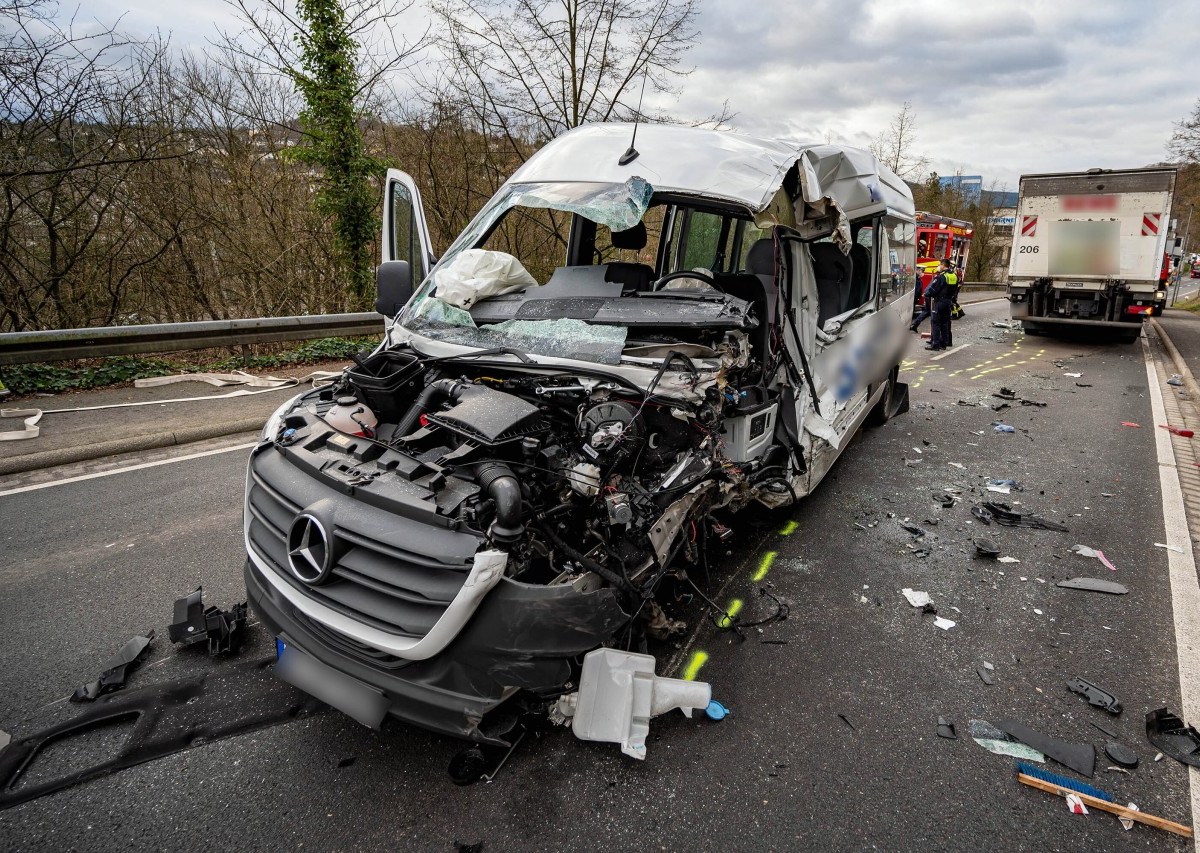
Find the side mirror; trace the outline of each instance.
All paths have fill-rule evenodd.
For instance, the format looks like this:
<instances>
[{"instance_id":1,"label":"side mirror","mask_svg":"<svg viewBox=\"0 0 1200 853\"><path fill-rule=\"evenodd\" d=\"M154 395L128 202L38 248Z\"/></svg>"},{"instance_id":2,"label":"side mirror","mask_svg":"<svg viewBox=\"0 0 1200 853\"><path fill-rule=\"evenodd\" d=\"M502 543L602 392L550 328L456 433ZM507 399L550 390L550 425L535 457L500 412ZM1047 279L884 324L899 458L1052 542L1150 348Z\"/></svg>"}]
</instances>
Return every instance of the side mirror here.
<instances>
[{"instance_id":1,"label":"side mirror","mask_svg":"<svg viewBox=\"0 0 1200 853\"><path fill-rule=\"evenodd\" d=\"M377 312L389 318L395 317L410 299L413 293L412 271L408 261L385 261L379 265L376 272L377 295L375 306Z\"/></svg>"}]
</instances>

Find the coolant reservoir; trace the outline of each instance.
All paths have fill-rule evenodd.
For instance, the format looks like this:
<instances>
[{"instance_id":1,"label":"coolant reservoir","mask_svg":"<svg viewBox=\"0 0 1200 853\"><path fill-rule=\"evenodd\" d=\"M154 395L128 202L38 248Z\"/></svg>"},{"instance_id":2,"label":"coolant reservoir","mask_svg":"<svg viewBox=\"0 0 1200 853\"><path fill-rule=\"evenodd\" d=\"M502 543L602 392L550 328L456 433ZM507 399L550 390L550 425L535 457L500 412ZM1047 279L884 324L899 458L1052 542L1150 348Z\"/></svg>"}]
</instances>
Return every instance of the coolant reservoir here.
<instances>
[{"instance_id":1,"label":"coolant reservoir","mask_svg":"<svg viewBox=\"0 0 1200 853\"><path fill-rule=\"evenodd\" d=\"M335 398L335 405L324 414L324 420L335 429L352 435L370 437L374 435L377 419L373 412L354 396L347 395Z\"/></svg>"}]
</instances>

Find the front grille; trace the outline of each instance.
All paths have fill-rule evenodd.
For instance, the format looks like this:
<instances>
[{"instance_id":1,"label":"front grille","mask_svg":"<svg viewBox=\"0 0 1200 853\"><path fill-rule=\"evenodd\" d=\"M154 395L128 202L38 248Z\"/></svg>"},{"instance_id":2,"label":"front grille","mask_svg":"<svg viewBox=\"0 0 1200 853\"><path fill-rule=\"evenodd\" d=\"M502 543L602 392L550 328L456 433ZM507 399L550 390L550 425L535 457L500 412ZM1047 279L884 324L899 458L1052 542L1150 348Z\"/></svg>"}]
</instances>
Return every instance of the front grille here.
<instances>
[{"instance_id":1,"label":"front grille","mask_svg":"<svg viewBox=\"0 0 1200 853\"><path fill-rule=\"evenodd\" d=\"M280 456L267 453L257 457L252 468L248 502L250 547L281 576L306 596L357 621L395 635L416 638L424 637L441 617L466 580L474 550L473 540L465 536L456 563L448 565L403 546L419 549L431 536L446 535L444 529L427 527L364 504L309 477L296 474ZM337 520L330 533L336 557L329 581L317 587L307 586L290 572L287 560L287 532L296 514L324 497L338 502ZM374 657L378 650L361 648L358 656ZM335 645L343 646L351 641L337 633ZM393 541L381 541L379 531L384 529ZM322 638L329 641L327 628ZM309 628L316 623L306 619Z\"/></svg>"},{"instance_id":2,"label":"front grille","mask_svg":"<svg viewBox=\"0 0 1200 853\"><path fill-rule=\"evenodd\" d=\"M398 669L412 662L356 641L311 619L297 609L293 608L293 618L320 642L333 649L349 656L384 669Z\"/></svg>"}]
</instances>

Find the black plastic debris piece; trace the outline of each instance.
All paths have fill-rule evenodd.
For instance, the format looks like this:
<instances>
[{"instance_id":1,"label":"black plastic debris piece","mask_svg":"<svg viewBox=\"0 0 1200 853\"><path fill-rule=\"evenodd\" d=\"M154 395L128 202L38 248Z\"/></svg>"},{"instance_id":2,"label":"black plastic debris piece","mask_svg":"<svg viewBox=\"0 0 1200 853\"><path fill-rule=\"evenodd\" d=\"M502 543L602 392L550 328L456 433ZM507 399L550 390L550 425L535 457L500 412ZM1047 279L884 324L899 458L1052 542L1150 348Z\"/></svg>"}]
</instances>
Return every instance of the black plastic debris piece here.
<instances>
[{"instance_id":1,"label":"black plastic debris piece","mask_svg":"<svg viewBox=\"0 0 1200 853\"><path fill-rule=\"evenodd\" d=\"M1016 400L1016 392L1006 387L1003 387L991 396L1006 400Z\"/></svg>"},{"instance_id":2,"label":"black plastic debris piece","mask_svg":"<svg viewBox=\"0 0 1200 853\"><path fill-rule=\"evenodd\" d=\"M1058 587L1106 593L1118 595L1128 594L1128 589L1120 583L1101 579L1085 577L1079 577L1057 582Z\"/></svg>"},{"instance_id":3,"label":"black plastic debris piece","mask_svg":"<svg viewBox=\"0 0 1200 853\"><path fill-rule=\"evenodd\" d=\"M352 766L357 760L357 756L346 756L340 759L339 759L336 766L340 769L346 768Z\"/></svg>"},{"instance_id":4,"label":"black plastic debris piece","mask_svg":"<svg viewBox=\"0 0 1200 853\"><path fill-rule=\"evenodd\" d=\"M1089 388L1094 386L1088 383L1084 383L1076 382L1074 386L1081 388Z\"/></svg>"},{"instance_id":5,"label":"black plastic debris piece","mask_svg":"<svg viewBox=\"0 0 1200 853\"><path fill-rule=\"evenodd\" d=\"M1115 696L1091 682L1077 677L1066 683L1067 690L1085 697L1092 706L1101 708L1113 715L1119 715L1122 710L1122 706Z\"/></svg>"},{"instance_id":6,"label":"black plastic debris piece","mask_svg":"<svg viewBox=\"0 0 1200 853\"><path fill-rule=\"evenodd\" d=\"M995 681L994 677L990 671L983 667L979 667L976 671L981 681L986 685L994 685Z\"/></svg>"},{"instance_id":7,"label":"black plastic debris piece","mask_svg":"<svg viewBox=\"0 0 1200 853\"><path fill-rule=\"evenodd\" d=\"M942 508L952 508L955 504L955 498L947 493L934 493L932 496L933 501L940 504Z\"/></svg>"},{"instance_id":8,"label":"black plastic debris piece","mask_svg":"<svg viewBox=\"0 0 1200 853\"><path fill-rule=\"evenodd\" d=\"M983 506L977 506L973 506L971 512L974 517L985 525L990 525L993 519L993 514Z\"/></svg>"},{"instance_id":9,"label":"black plastic debris piece","mask_svg":"<svg viewBox=\"0 0 1200 853\"><path fill-rule=\"evenodd\" d=\"M1008 720L995 722L996 727L1013 737L1056 761L1088 778L1094 776L1095 751L1091 743L1075 743L1054 738L1040 733L1019 722Z\"/></svg>"},{"instance_id":10,"label":"black plastic debris piece","mask_svg":"<svg viewBox=\"0 0 1200 853\"><path fill-rule=\"evenodd\" d=\"M955 724L951 721L939 715L937 725L937 736L949 739L957 739Z\"/></svg>"},{"instance_id":11,"label":"black plastic debris piece","mask_svg":"<svg viewBox=\"0 0 1200 853\"><path fill-rule=\"evenodd\" d=\"M1147 737L1154 746L1166 755L1191 766L1200 767L1200 732L1163 707L1146 714L1146 727Z\"/></svg>"},{"instance_id":12,"label":"black plastic debris piece","mask_svg":"<svg viewBox=\"0 0 1200 853\"><path fill-rule=\"evenodd\" d=\"M839 712L837 715L853 732L855 730L855 726L853 724L848 718L847 716Z\"/></svg>"},{"instance_id":13,"label":"black plastic debris piece","mask_svg":"<svg viewBox=\"0 0 1200 853\"><path fill-rule=\"evenodd\" d=\"M906 521L898 522L900 527L915 536L921 537L927 535L927 531L914 523Z\"/></svg>"},{"instance_id":14,"label":"black plastic debris piece","mask_svg":"<svg viewBox=\"0 0 1200 853\"><path fill-rule=\"evenodd\" d=\"M95 680L76 688L70 699L74 702L91 702L101 695L114 691L124 686L127 676L148 648L154 637L154 631L150 630L146 634L133 637L112 657L106 662L100 676Z\"/></svg>"},{"instance_id":15,"label":"black plastic debris piece","mask_svg":"<svg viewBox=\"0 0 1200 853\"><path fill-rule=\"evenodd\" d=\"M1067 527L1038 515L1022 513L1015 511L1008 504L999 502L984 502L981 507L988 512L996 523L1003 526L1022 527L1063 532L1069 532Z\"/></svg>"},{"instance_id":16,"label":"black plastic debris piece","mask_svg":"<svg viewBox=\"0 0 1200 853\"><path fill-rule=\"evenodd\" d=\"M1001 551L999 546L992 540L984 538L976 538L974 542L975 549L978 556L995 559L1000 556Z\"/></svg>"},{"instance_id":17,"label":"black plastic debris piece","mask_svg":"<svg viewBox=\"0 0 1200 853\"><path fill-rule=\"evenodd\" d=\"M1114 731L1095 721L1089 721L1091 725L1111 738L1115 739L1120 736Z\"/></svg>"},{"instance_id":18,"label":"black plastic debris piece","mask_svg":"<svg viewBox=\"0 0 1200 853\"><path fill-rule=\"evenodd\" d=\"M1028 407L1047 407L1047 402L1036 401L1028 399L1020 399L1020 405Z\"/></svg>"},{"instance_id":19,"label":"black plastic debris piece","mask_svg":"<svg viewBox=\"0 0 1200 853\"><path fill-rule=\"evenodd\" d=\"M1108 742L1105 746L1105 752L1108 757L1117 764L1123 767L1134 768L1138 766L1139 761L1139 757L1135 750L1122 744L1115 742Z\"/></svg>"},{"instance_id":20,"label":"black plastic debris piece","mask_svg":"<svg viewBox=\"0 0 1200 853\"><path fill-rule=\"evenodd\" d=\"M224 652L232 651L242 641L248 609L246 601L232 606L229 610L223 611L215 605L205 608L202 601L202 587L198 587L195 591L175 601L173 615L174 621L169 627L169 637L172 643L188 645L207 640L209 654L215 655Z\"/></svg>"},{"instance_id":21,"label":"black plastic debris piece","mask_svg":"<svg viewBox=\"0 0 1200 853\"><path fill-rule=\"evenodd\" d=\"M104 696L81 710L75 717L16 740L0 753L0 811L108 774L219 739L272 726L328 709L323 703L276 678L270 668L275 655L263 659L183 679L131 689ZM52 743L120 724L129 725L129 733L109 758L91 766L78 766L58 778L15 786L18 777L37 766L38 754Z\"/></svg>"}]
</instances>

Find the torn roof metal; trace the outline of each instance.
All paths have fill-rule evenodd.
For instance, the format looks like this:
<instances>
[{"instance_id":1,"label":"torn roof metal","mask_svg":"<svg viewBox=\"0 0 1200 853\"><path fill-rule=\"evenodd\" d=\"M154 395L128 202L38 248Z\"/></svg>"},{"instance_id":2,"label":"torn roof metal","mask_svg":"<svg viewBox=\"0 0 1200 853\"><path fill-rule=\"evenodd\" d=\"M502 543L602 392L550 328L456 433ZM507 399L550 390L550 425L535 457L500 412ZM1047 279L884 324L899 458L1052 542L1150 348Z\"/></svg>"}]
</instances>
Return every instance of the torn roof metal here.
<instances>
[{"instance_id":1,"label":"torn roof metal","mask_svg":"<svg viewBox=\"0 0 1200 853\"><path fill-rule=\"evenodd\" d=\"M912 217L915 209L906 183L869 153L852 147L762 139L729 132L647 123L638 124L635 146L640 156L623 167L617 162L633 136L633 123L605 123L580 126L549 142L516 171L508 183L586 181L620 184L637 175L650 183L656 192L675 192L739 202L756 212L765 209L782 185L789 170L798 163L804 200L815 204L828 197L848 219L886 210Z\"/></svg>"}]
</instances>

